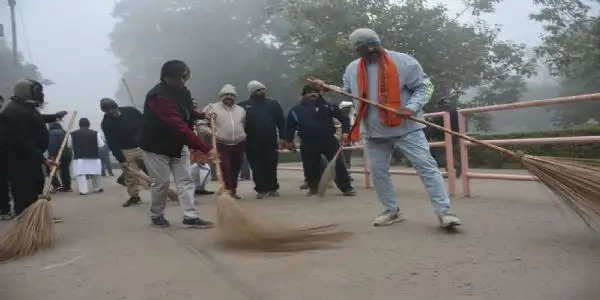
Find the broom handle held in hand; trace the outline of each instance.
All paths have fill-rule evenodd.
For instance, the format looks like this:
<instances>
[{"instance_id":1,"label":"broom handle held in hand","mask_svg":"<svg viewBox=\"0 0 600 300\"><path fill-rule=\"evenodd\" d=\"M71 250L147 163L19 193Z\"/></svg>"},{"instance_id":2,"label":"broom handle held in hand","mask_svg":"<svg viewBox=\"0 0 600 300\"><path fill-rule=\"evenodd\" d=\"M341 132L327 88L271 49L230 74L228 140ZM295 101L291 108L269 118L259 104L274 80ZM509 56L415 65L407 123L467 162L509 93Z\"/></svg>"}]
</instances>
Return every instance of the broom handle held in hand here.
<instances>
[{"instance_id":1,"label":"broom handle held in hand","mask_svg":"<svg viewBox=\"0 0 600 300\"><path fill-rule=\"evenodd\" d=\"M452 135L458 136L473 143L488 147L506 154L513 157L519 157L515 152L492 144L476 139L464 134L459 133L433 123L417 118L413 116L407 116L408 119L437 129ZM397 111L392 108L386 106L372 101L349 93L334 87L328 86L330 90L355 99L378 107L385 110L402 115L401 113Z\"/></svg>"},{"instance_id":2,"label":"broom handle held in hand","mask_svg":"<svg viewBox=\"0 0 600 300\"><path fill-rule=\"evenodd\" d=\"M49 193L52 180L55 174L59 164L70 134L77 114L77 111L73 111L71 119L70 119L66 133L62 141L61 146L54 161L57 165L56 165L51 168L48 181L45 185L44 187L43 194L46 195Z\"/></svg>"},{"instance_id":3,"label":"broom handle held in hand","mask_svg":"<svg viewBox=\"0 0 600 300\"><path fill-rule=\"evenodd\" d=\"M212 141L213 151L215 155L214 161L216 169L218 181L221 186L223 190L225 190L224 179L223 181L223 176L220 164L220 160L217 148L216 136L215 131L215 125L214 118L210 118L211 130L211 135Z\"/></svg>"}]
</instances>

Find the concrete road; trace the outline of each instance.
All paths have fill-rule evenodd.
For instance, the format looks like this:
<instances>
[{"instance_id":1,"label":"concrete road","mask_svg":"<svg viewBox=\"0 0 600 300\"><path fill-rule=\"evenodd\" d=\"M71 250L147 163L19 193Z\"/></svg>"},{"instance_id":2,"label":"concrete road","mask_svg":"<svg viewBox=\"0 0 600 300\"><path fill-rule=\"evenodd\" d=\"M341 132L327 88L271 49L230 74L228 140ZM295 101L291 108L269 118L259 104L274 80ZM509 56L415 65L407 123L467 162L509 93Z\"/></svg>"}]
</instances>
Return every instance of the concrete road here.
<instances>
[{"instance_id":1,"label":"concrete road","mask_svg":"<svg viewBox=\"0 0 600 300\"><path fill-rule=\"evenodd\" d=\"M227 249L220 245L215 230L186 229L181 224L181 210L172 202L167 208L167 217L173 225L168 230L149 227L148 206L149 194L143 193L144 204L138 207L123 208L119 205L127 198L125 189L113 182L117 177L105 177L105 193L83 197L76 193L55 195L55 212L66 220L58 226L59 239L55 248L0 266L0 300L139 299L392 299L557 299L600 299L600 236L587 230L576 217L560 209L550 192L537 183L521 182L476 181L473 188L474 198L453 200L455 211L465 223L456 234L439 229L422 186L417 177L403 176L394 177L401 200L400 207L408 221L383 228L371 227L371 220L381 211L373 190L364 190L361 176L356 176L358 197L342 197L337 189L330 189L327 199L306 198L297 187L303 182L299 172L281 171L282 198L255 200L251 182L242 182L240 190L245 197L243 202L269 217L292 224L303 225L336 223L355 234L334 249L287 253L270 253ZM215 198L210 196L197 198L204 217L215 219Z\"/></svg>"}]
</instances>

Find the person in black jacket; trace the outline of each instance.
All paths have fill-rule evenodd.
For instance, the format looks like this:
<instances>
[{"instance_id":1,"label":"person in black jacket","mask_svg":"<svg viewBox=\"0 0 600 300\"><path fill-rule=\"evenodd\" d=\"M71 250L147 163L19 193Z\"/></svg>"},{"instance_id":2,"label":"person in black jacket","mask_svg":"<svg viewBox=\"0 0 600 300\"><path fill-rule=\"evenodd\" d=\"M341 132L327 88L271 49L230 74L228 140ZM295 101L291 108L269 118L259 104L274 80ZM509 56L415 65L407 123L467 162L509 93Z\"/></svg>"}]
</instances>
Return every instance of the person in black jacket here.
<instances>
[{"instance_id":1,"label":"person in black jacket","mask_svg":"<svg viewBox=\"0 0 600 300\"><path fill-rule=\"evenodd\" d=\"M172 174L177 187L179 204L183 211L183 224L197 228L211 228L215 226L212 222L201 219L194 200L194 184L190 172L190 154L188 148L196 149L202 152L215 154L193 131L194 122L199 119L204 119L206 115L194 110L191 94L185 85L191 76L190 68L184 62L177 60L172 60L163 64L161 69L160 82L148 92L144 106L142 133L140 146L144 151L144 162L153 180L151 191L152 202L150 211L152 225L159 227L167 227L171 225L164 217L167 193Z\"/></svg>"},{"instance_id":2,"label":"person in black jacket","mask_svg":"<svg viewBox=\"0 0 600 300\"><path fill-rule=\"evenodd\" d=\"M62 154L58 170L60 175L60 182L58 182L58 176L53 178L52 181L55 191L68 192L72 192L71 183L70 165L72 160L72 153L70 147L65 147ZM48 155L50 159L55 160L59 151L61 145L66 133L58 122L54 122L49 125L49 138Z\"/></svg>"},{"instance_id":3,"label":"person in black jacket","mask_svg":"<svg viewBox=\"0 0 600 300\"><path fill-rule=\"evenodd\" d=\"M275 197L279 196L278 190L279 186L277 178L278 150L279 145L284 141L283 137L284 129L284 118L283 111L279 103L275 100L270 99L266 97L266 87L261 83L257 81L251 81L247 84L250 95L249 100L237 104L246 110L246 123L245 128L247 136L246 145L246 155L252 171L252 177L254 181L258 199L266 197ZM280 140L278 140L278 131Z\"/></svg>"},{"instance_id":4,"label":"person in black jacket","mask_svg":"<svg viewBox=\"0 0 600 300\"><path fill-rule=\"evenodd\" d=\"M455 95L449 95L441 98L438 102L436 111L445 111L450 113L450 125L452 131L459 132L458 119L458 112L455 104L457 100ZM452 136L453 147L454 165L457 179L461 176L461 172L459 138L455 136ZM447 161L445 152L445 148L433 147L429 150L440 167L445 167L447 170ZM444 132L437 129L430 127L424 129L425 134L429 141L444 141ZM444 126L443 118L439 117L434 117L431 121L440 126Z\"/></svg>"},{"instance_id":5,"label":"person in black jacket","mask_svg":"<svg viewBox=\"0 0 600 300\"><path fill-rule=\"evenodd\" d=\"M135 107L120 107L113 99L105 98L100 100L100 108L105 114L101 124L108 146L117 160L122 166L125 183L128 193L130 197L122 206L126 207L139 204L141 201L139 194L141 182L138 179L132 172L138 172L144 168L143 151L140 147L140 142L143 118L141 113Z\"/></svg>"},{"instance_id":6,"label":"person in black jacket","mask_svg":"<svg viewBox=\"0 0 600 300\"><path fill-rule=\"evenodd\" d=\"M15 214L18 215L26 208L37 200L38 196L42 193L45 179L41 167L44 163L49 169L57 164L53 161L44 157L43 153L47 150L49 139L49 133L45 123L53 122L64 117L68 112L63 111L50 115L42 115L38 110L44 103L43 87L39 82L29 79L25 79L18 82L14 88L14 96L0 116L0 127L6 127L5 138L6 168L9 182L14 199Z\"/></svg>"},{"instance_id":7,"label":"person in black jacket","mask_svg":"<svg viewBox=\"0 0 600 300\"><path fill-rule=\"evenodd\" d=\"M87 178L90 177L93 187L93 191L99 193L104 191L101 184L101 173L102 165L100 157L99 150L104 144L97 131L95 131L90 129L90 121L86 118L81 118L79 122L80 129L77 130L71 133L71 139L73 147L74 156L73 167L74 174L78 185L80 195L86 195L89 193L88 182Z\"/></svg>"},{"instance_id":8,"label":"person in black jacket","mask_svg":"<svg viewBox=\"0 0 600 300\"><path fill-rule=\"evenodd\" d=\"M286 133L287 147L293 149L293 139L297 130L301 140L301 155L306 178L309 189L307 196L313 195L317 193L318 184L322 175L321 160L321 155L324 155L329 161L333 158L340 145L339 141L335 137L335 129L333 117L340 121L342 125L343 139L346 140L350 129L348 117L342 114L338 106L328 104L322 97L319 90L314 89L310 84L303 87L301 102L290 110L287 120ZM345 196L355 196L355 191L351 184L350 178L346 166L340 154L336 162L336 176L335 183Z\"/></svg>"},{"instance_id":9,"label":"person in black jacket","mask_svg":"<svg viewBox=\"0 0 600 300\"><path fill-rule=\"evenodd\" d=\"M7 173L6 149L8 142L6 137L7 133L7 126L3 126L6 124L0 124L0 220L8 220L11 218L10 211L11 213L10 200L9 189ZM4 98L0 95L0 117L4 106Z\"/></svg>"}]
</instances>

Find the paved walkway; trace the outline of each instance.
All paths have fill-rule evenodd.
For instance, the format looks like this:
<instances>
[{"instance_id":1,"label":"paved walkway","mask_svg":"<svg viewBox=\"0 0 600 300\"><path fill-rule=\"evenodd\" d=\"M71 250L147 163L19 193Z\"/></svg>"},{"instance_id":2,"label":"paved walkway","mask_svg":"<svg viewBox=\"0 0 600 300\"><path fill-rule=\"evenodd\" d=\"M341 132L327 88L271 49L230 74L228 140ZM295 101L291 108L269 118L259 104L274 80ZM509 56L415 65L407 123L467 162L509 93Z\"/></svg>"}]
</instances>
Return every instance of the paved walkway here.
<instances>
[{"instance_id":1,"label":"paved walkway","mask_svg":"<svg viewBox=\"0 0 600 300\"><path fill-rule=\"evenodd\" d=\"M473 187L474 199L454 199L455 212L466 222L458 233L449 234L439 228L418 177L394 176L401 199L400 206L406 217L406 222L383 228L375 228L369 224L380 208L373 191L364 189L362 176L355 174L359 196L351 198L342 197L336 189L330 189L327 199L305 198L297 187L303 182L299 172L281 171L282 198L255 200L251 183L242 183L241 192L247 198L242 202L279 221L302 225L336 222L355 234L338 248L292 253L267 253L226 249L219 245L215 230L183 229L178 205L169 204L167 217L173 225L170 229L157 229L149 227L147 191L143 195L144 205L124 209L120 205L126 196L125 189L113 183L116 177L105 177L106 192L82 198L77 193L55 196L56 213L66 219L58 227L59 239L56 247L27 258L0 265L0 300L139 299L394 299L557 299L598 299L600 295L600 236L589 231L573 216L560 210L549 192L533 182L476 181ZM200 197L199 201L203 216L214 219L215 211L214 197Z\"/></svg>"}]
</instances>

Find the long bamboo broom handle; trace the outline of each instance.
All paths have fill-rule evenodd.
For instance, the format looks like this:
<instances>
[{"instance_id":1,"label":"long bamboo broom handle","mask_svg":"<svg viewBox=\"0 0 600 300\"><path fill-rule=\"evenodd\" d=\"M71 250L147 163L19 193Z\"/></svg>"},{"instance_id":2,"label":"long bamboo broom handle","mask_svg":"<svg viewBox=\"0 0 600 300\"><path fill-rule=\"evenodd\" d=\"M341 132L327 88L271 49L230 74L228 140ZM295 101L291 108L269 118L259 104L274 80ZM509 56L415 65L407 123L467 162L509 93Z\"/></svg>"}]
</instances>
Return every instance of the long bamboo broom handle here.
<instances>
[{"instance_id":1,"label":"long bamboo broom handle","mask_svg":"<svg viewBox=\"0 0 600 300\"><path fill-rule=\"evenodd\" d=\"M52 167L49 175L49 179L46 183L43 190L43 195L47 195L50 191L50 187L51 185L52 179L55 175L59 163L67 143L68 139L69 136L72 130L77 113L77 111L73 111L71 118L69 122L67 130L65 136L64 136L56 158L55 157L54 161L57 165Z\"/></svg>"},{"instance_id":2,"label":"long bamboo broom handle","mask_svg":"<svg viewBox=\"0 0 600 300\"><path fill-rule=\"evenodd\" d=\"M484 141L476 139L467 135L459 133L433 123L417 118L413 116L405 116L410 120L432 127L445 132L449 134L454 135L479 145L488 147L495 150L505 153L507 155L517 158L520 156L515 152L502 147L500 147ZM402 113L392 108L355 95L349 93L339 89L333 86L327 86L327 88L335 92L378 107L385 110L401 115L403 115Z\"/></svg>"},{"instance_id":3,"label":"long bamboo broom handle","mask_svg":"<svg viewBox=\"0 0 600 300\"><path fill-rule=\"evenodd\" d=\"M218 153L217 146L215 130L215 125L214 118L208 118L210 119L211 129L211 136L213 148L213 151L215 156L213 160L215 164L216 171L217 173L217 177L222 190L224 191L226 190L225 186L222 172L220 164L221 161Z\"/></svg>"}]
</instances>

